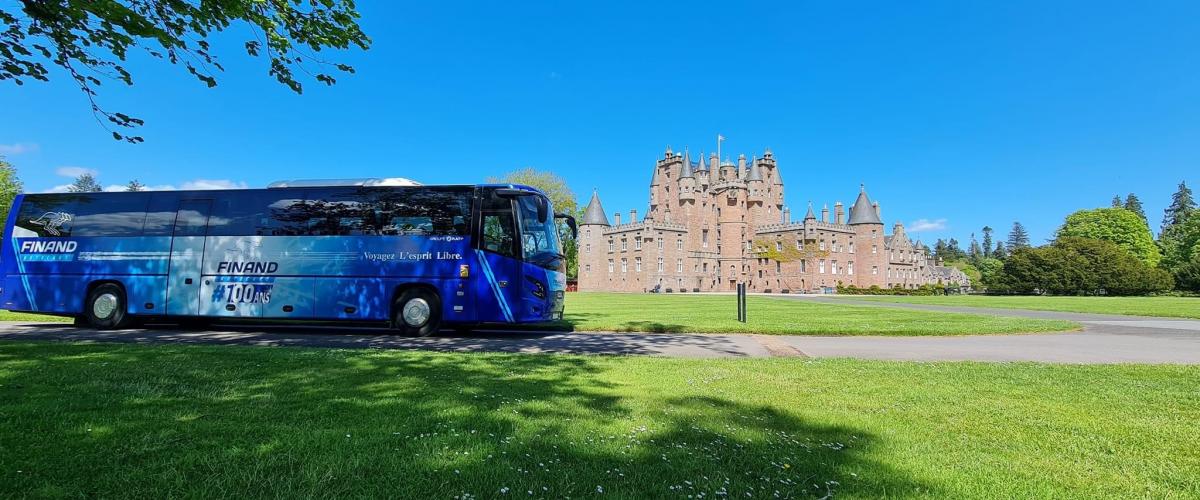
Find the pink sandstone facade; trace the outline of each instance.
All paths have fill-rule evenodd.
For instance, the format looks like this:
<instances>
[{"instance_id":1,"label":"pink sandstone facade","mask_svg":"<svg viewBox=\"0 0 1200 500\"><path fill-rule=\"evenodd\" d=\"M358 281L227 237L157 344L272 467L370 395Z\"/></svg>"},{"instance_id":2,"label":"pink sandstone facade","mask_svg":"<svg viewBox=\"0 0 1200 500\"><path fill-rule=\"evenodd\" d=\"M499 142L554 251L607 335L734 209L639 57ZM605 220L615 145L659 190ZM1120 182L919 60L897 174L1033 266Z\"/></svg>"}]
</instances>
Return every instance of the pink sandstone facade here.
<instances>
[{"instance_id":1,"label":"pink sandstone facade","mask_svg":"<svg viewBox=\"0 0 1200 500\"><path fill-rule=\"evenodd\" d=\"M579 290L646 291L659 287L661 291L686 292L731 291L739 281L747 283L749 291L765 293L798 293L829 292L842 285L916 288L927 283L961 286L965 278L954 270L931 264L927 246L911 241L898 221L887 236L878 203L872 203L863 187L848 212L840 202L834 205L832 220L827 206L818 218L810 206L804 219L794 222L784 204L784 184L771 150L758 159L719 162L716 154L693 162L688 154L673 153L669 147L663 158L657 161L651 178L649 210L641 220L633 209L625 222L618 211L610 222L595 191L592 196L579 227Z\"/></svg>"}]
</instances>

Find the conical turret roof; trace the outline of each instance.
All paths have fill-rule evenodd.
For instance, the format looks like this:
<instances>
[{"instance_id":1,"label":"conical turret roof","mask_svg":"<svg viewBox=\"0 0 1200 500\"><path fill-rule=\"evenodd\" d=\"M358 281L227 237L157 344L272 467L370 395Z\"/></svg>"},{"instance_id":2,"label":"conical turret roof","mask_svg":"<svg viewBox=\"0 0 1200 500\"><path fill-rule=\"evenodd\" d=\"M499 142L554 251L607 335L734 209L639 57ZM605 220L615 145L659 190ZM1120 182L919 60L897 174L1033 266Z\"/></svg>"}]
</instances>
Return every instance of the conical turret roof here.
<instances>
[{"instance_id":1,"label":"conical turret roof","mask_svg":"<svg viewBox=\"0 0 1200 500\"><path fill-rule=\"evenodd\" d=\"M878 214L869 199L865 190L865 186L860 186L860 193L850 211L850 217L848 222L850 225L863 224L883 224Z\"/></svg>"},{"instance_id":2,"label":"conical turret roof","mask_svg":"<svg viewBox=\"0 0 1200 500\"><path fill-rule=\"evenodd\" d=\"M807 213L804 219L806 220L813 219L815 220L816 218L813 208L813 207L811 200L808 204L808 208Z\"/></svg>"},{"instance_id":3,"label":"conical turret roof","mask_svg":"<svg viewBox=\"0 0 1200 500\"><path fill-rule=\"evenodd\" d=\"M597 225L610 226L608 219L599 199L597 190L594 190L591 198L587 206L585 207L581 225Z\"/></svg>"},{"instance_id":4,"label":"conical turret roof","mask_svg":"<svg viewBox=\"0 0 1200 500\"><path fill-rule=\"evenodd\" d=\"M759 166L759 162L755 159L752 159L746 179L748 181L762 181L763 179Z\"/></svg>"},{"instance_id":5,"label":"conical turret roof","mask_svg":"<svg viewBox=\"0 0 1200 500\"><path fill-rule=\"evenodd\" d=\"M679 178L689 178L694 177L694 175L690 158L690 152L689 154L685 148L685 153L684 155L682 168Z\"/></svg>"}]
</instances>

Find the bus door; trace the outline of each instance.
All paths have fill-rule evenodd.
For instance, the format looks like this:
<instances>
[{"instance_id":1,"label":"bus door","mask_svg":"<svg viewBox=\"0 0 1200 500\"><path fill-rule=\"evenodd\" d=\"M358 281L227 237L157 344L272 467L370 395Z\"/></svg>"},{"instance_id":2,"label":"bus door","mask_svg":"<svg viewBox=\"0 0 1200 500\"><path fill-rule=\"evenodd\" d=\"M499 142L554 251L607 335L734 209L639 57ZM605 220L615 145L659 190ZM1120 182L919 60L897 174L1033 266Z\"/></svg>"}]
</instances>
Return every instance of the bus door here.
<instances>
[{"instance_id":1,"label":"bus door","mask_svg":"<svg viewBox=\"0 0 1200 500\"><path fill-rule=\"evenodd\" d=\"M520 318L523 263L520 258L517 236L517 229L512 199L485 192L480 214L479 257L484 276L480 286L488 288L474 293L477 305L476 309L478 321L513 322Z\"/></svg>"},{"instance_id":2,"label":"bus door","mask_svg":"<svg viewBox=\"0 0 1200 500\"><path fill-rule=\"evenodd\" d=\"M166 312L170 315L181 315L194 316L199 314L201 275L208 222L212 204L212 200L182 200L179 204L174 225L167 283L167 299Z\"/></svg>"}]
</instances>

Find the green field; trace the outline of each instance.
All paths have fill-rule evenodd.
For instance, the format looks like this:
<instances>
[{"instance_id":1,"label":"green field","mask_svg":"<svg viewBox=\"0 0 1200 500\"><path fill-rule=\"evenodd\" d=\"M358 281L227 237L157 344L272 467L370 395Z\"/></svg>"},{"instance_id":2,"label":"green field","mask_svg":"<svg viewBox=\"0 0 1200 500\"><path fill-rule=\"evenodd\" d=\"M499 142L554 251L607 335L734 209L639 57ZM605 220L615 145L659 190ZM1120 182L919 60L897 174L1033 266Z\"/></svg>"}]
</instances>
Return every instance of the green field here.
<instances>
[{"instance_id":1,"label":"green field","mask_svg":"<svg viewBox=\"0 0 1200 500\"><path fill-rule=\"evenodd\" d=\"M986 296L972 295L970 296L843 296L846 298L876 301L920 304L1038 310L1089 313L1168 317L1181 318L1200 318L1200 298L1194 297L1042 297L1020 296Z\"/></svg>"},{"instance_id":2,"label":"green field","mask_svg":"<svg viewBox=\"0 0 1200 500\"><path fill-rule=\"evenodd\" d=\"M217 346L160 346L54 343L0 343L0 497L367 497L426 498L518 496L523 497L679 497L688 495L739 498L826 496L860 498L925 496L1017 498L1192 497L1200 496L1200 366L1060 366L1033 364L913 363L789 359L725 360L482 354Z\"/></svg>"},{"instance_id":3,"label":"green field","mask_svg":"<svg viewBox=\"0 0 1200 500\"><path fill-rule=\"evenodd\" d=\"M787 299L751 296L747 305L749 321L744 324L736 321L735 299L732 295L632 294L586 292L568 294L566 320L558 326L579 331L653 332L658 333L740 333L818 335L967 335L1065 331L1078 329L1079 325L1073 322L1035 319L891 309L863 306L818 304ZM0 321L68 321L64 318L0 311Z\"/></svg>"},{"instance_id":4,"label":"green field","mask_svg":"<svg viewBox=\"0 0 1200 500\"><path fill-rule=\"evenodd\" d=\"M574 329L582 331L621 331L782 334L813 335L957 335L1058 331L1078 329L1078 325L1072 322L892 309L864 306L819 304L788 299L750 296L748 300L748 324L736 322L736 298L731 295L685 294L633 294L581 292L568 294L566 320Z\"/></svg>"},{"instance_id":5,"label":"green field","mask_svg":"<svg viewBox=\"0 0 1200 500\"><path fill-rule=\"evenodd\" d=\"M0 321L25 321L32 322L37 321L60 322L68 322L72 319L62 317L14 312L5 310L0 310Z\"/></svg>"}]
</instances>

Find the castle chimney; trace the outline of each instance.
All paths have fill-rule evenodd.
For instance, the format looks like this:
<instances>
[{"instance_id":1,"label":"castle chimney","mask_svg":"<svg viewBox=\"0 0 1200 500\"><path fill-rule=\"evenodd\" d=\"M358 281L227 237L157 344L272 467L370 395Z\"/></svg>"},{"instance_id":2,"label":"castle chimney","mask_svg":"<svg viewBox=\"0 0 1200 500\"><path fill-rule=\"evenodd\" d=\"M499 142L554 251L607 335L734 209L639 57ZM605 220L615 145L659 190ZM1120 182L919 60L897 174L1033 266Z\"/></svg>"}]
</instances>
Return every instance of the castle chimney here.
<instances>
[{"instance_id":1,"label":"castle chimney","mask_svg":"<svg viewBox=\"0 0 1200 500\"><path fill-rule=\"evenodd\" d=\"M835 203L835 223L840 225L844 223L844 210L842 202L839 201Z\"/></svg>"},{"instance_id":2,"label":"castle chimney","mask_svg":"<svg viewBox=\"0 0 1200 500\"><path fill-rule=\"evenodd\" d=\"M621 225L621 213L619 212L615 212L614 215L614 225L617 226Z\"/></svg>"},{"instance_id":3,"label":"castle chimney","mask_svg":"<svg viewBox=\"0 0 1200 500\"><path fill-rule=\"evenodd\" d=\"M631 224L636 223L638 222L637 215L637 210L635 209L631 209L630 212L630 222Z\"/></svg>"},{"instance_id":4,"label":"castle chimney","mask_svg":"<svg viewBox=\"0 0 1200 500\"><path fill-rule=\"evenodd\" d=\"M740 154L738 158L737 174L738 178L743 178L746 174L746 159L744 154Z\"/></svg>"},{"instance_id":5,"label":"castle chimney","mask_svg":"<svg viewBox=\"0 0 1200 500\"><path fill-rule=\"evenodd\" d=\"M828 223L829 221L829 209L827 204L823 206L821 213L821 222Z\"/></svg>"},{"instance_id":6,"label":"castle chimney","mask_svg":"<svg viewBox=\"0 0 1200 500\"><path fill-rule=\"evenodd\" d=\"M790 223L790 208L789 208L785 206L782 212L782 223L786 224Z\"/></svg>"},{"instance_id":7,"label":"castle chimney","mask_svg":"<svg viewBox=\"0 0 1200 500\"><path fill-rule=\"evenodd\" d=\"M882 220L880 205L878 201L875 201L873 204L874 209L878 218Z\"/></svg>"}]
</instances>

